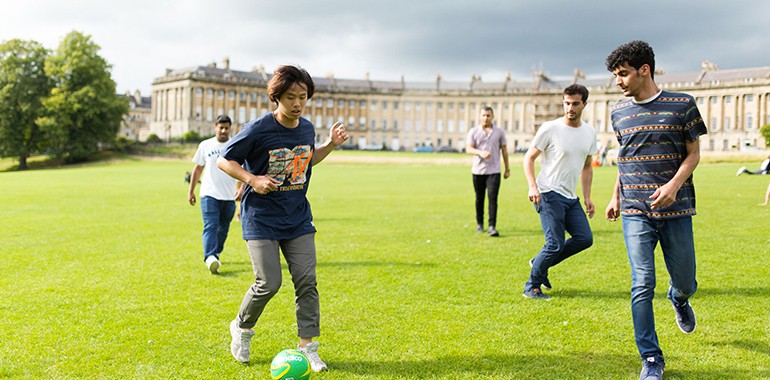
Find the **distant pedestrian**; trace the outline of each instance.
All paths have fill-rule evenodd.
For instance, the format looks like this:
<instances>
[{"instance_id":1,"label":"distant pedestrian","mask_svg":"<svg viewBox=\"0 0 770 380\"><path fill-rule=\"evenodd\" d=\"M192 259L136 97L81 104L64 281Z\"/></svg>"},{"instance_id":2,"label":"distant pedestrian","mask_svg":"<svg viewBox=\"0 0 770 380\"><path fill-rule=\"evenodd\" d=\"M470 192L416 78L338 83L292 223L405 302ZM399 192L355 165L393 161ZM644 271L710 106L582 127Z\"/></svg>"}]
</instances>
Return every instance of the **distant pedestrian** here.
<instances>
[{"instance_id":1,"label":"distant pedestrian","mask_svg":"<svg viewBox=\"0 0 770 380\"><path fill-rule=\"evenodd\" d=\"M188 199L189 205L196 205L195 186L201 182L200 193L200 199L203 222L203 232L202 236L204 256L204 262L211 274L217 274L221 265L220 258L236 208L236 201L240 200L240 189L235 180L217 167L216 161L228 141L231 127L231 119L226 115L219 115L214 126L215 136L201 142L192 160L196 164L189 176Z\"/></svg>"},{"instance_id":2,"label":"distant pedestrian","mask_svg":"<svg viewBox=\"0 0 770 380\"><path fill-rule=\"evenodd\" d=\"M493 124L494 116L493 109L488 106L482 108L480 117L481 121L480 125L470 129L467 136L466 153L473 155L472 171L475 196L475 207L477 227L477 232L484 232L484 210L485 196L489 197L488 212L488 222L489 228L486 235L497 237L499 233L496 229L499 187L500 189L501 155L505 170L502 177L506 179L510 177L510 172L505 133Z\"/></svg>"},{"instance_id":3,"label":"distant pedestrian","mask_svg":"<svg viewBox=\"0 0 770 380\"><path fill-rule=\"evenodd\" d=\"M596 132L590 125L581 120L582 112L585 108L589 93L585 86L574 84L563 90L564 117L541 124L523 160L524 172L529 186L528 198L533 204L539 215L546 242L534 259L530 260L531 271L529 278L525 285L523 296L534 299L549 299L540 288L550 289L551 285L548 278L549 269L570 257L590 247L593 242L592 232L586 216L593 217L595 210L595 206L591 199L591 190L593 174L592 156L596 151ZM580 198L576 195L578 181L580 181L586 210L581 209ZM542 154L540 174L535 179L535 159ZM568 231L570 238L564 239Z\"/></svg>"}]
</instances>

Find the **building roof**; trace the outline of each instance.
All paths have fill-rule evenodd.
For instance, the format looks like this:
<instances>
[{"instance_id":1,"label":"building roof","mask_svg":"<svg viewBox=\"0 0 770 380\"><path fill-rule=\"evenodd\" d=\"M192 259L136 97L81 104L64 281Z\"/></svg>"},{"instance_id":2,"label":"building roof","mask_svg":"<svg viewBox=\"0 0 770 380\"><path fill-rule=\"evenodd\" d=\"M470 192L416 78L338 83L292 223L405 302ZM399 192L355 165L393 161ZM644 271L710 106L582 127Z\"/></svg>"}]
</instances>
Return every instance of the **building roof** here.
<instances>
[{"instance_id":1,"label":"building roof","mask_svg":"<svg viewBox=\"0 0 770 380\"><path fill-rule=\"evenodd\" d=\"M330 74L324 77L312 77L317 90L324 92L400 94L411 92L417 93L476 94L499 94L545 92L557 92L572 83L579 83L591 88L615 89L615 84L612 76L585 79L577 76L571 79L551 79L542 72L534 72L531 81L519 81L507 79L503 81L485 82L475 75L468 81L443 81L439 76L433 81L387 81L363 79L339 79ZM656 73L655 82L665 87L693 87L717 85L726 85L732 83L743 85L756 81L770 80L770 66L732 69L719 69L715 65L705 62L701 71L677 73ZM214 64L180 69L168 69L165 75L154 80L153 85L184 79L200 80L208 82L241 83L264 87L272 75L260 67L247 71L232 70L228 68L218 68ZM149 96L147 102L143 100L137 105L149 107Z\"/></svg>"}]
</instances>

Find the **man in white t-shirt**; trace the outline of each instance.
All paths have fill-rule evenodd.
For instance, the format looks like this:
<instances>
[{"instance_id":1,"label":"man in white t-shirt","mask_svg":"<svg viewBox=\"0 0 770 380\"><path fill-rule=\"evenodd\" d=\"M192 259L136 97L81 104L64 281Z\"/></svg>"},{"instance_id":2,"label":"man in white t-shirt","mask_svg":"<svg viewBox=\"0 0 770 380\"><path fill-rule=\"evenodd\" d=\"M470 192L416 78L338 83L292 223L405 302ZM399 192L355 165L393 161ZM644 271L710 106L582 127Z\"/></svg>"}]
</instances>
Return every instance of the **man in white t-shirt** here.
<instances>
[{"instance_id":1,"label":"man in white t-shirt","mask_svg":"<svg viewBox=\"0 0 770 380\"><path fill-rule=\"evenodd\" d=\"M192 160L195 164L191 177L188 193L188 202L194 206L196 202L195 187L202 175L200 191L200 200L204 227L202 237L204 253L204 261L211 274L217 274L220 266L219 256L223 249L228 233L230 224L234 216L236 208L235 201L240 199L242 187L236 185L236 180L217 167L216 161L229 139L231 120L227 115L221 115L217 117L215 128L215 136L201 142Z\"/></svg>"},{"instance_id":2,"label":"man in white t-shirt","mask_svg":"<svg viewBox=\"0 0 770 380\"><path fill-rule=\"evenodd\" d=\"M528 197L539 214L545 238L545 244L536 257L530 261L531 269L530 277L525 286L523 295L528 298L537 299L548 299L548 296L542 293L541 287L550 289L551 285L548 279L548 269L569 257L591 246L593 242L592 233L586 215L593 217L596 208L590 197L593 173L592 168L592 155L597 149L595 129L581 120L582 112L586 105L588 91L583 85L573 84L563 91L564 116L542 124L538 130L523 161L525 175L529 186ZM576 193L578 178L580 181L586 209L584 213ZM542 154L540 173L535 180L535 159ZM570 238L565 240L565 232L570 233Z\"/></svg>"}]
</instances>

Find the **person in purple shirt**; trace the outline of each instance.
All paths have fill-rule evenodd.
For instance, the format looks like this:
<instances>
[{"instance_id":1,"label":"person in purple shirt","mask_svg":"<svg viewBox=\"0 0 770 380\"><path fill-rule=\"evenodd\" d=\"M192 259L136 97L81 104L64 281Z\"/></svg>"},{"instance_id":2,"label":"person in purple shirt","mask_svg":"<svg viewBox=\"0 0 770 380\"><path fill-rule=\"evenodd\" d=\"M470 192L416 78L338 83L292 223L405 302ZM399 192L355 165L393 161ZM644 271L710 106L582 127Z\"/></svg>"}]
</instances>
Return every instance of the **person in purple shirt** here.
<instances>
[{"instance_id":1,"label":"person in purple shirt","mask_svg":"<svg viewBox=\"0 0 770 380\"><path fill-rule=\"evenodd\" d=\"M655 63L653 49L644 41L632 41L615 49L606 59L606 68L615 75L617 85L628 99L619 102L611 108L611 122L620 146L617 160L618 174L611 200L606 210L606 219L616 221L621 215L625 243L632 274L631 305L636 344L643 362L640 380L658 380L662 378L665 362L655 328L652 302L656 285L654 252L657 244L661 245L664 260L670 279L667 295L675 311L676 321L681 331L688 334L694 331L696 324L695 316L689 300L697 290L695 253L692 222L692 217L695 213L695 190L692 175L700 160L699 136L708 133L694 99L688 94L663 91L654 83Z\"/></svg>"},{"instance_id":2,"label":"person in purple shirt","mask_svg":"<svg viewBox=\"0 0 770 380\"><path fill-rule=\"evenodd\" d=\"M504 131L492 124L494 119L493 109L488 106L484 106L480 114L481 124L469 130L466 145L466 153L474 155L472 166L473 182L475 194L475 205L477 228L478 233L484 232L484 212L485 194L489 197L488 214L488 220L489 228L486 234L494 237L499 236L496 225L498 198L500 183L500 158L502 154L505 170L503 175L505 179L510 178L510 172Z\"/></svg>"},{"instance_id":3,"label":"person in purple shirt","mask_svg":"<svg viewBox=\"0 0 770 380\"><path fill-rule=\"evenodd\" d=\"M223 149L217 161L218 167L244 184L241 207L241 219L243 234L251 258L255 279L243 298L238 314L230 324L231 342L231 353L236 360L247 363L250 359L250 342L255 333L253 329L267 304L280 288L282 281L280 253L284 256L294 285L296 320L300 340L298 349L306 355L313 371L319 372L328 368L318 355L318 343L312 339L320 335L320 313L316 277L315 228L309 202L306 197L313 166L319 163L338 146L348 139L344 126L336 122L331 128L329 138L323 145L315 147L315 128L311 122L301 117L304 109L314 92L314 83L307 71L295 66L279 66L268 83L268 93L271 101L277 104L277 109L245 124L241 130Z\"/></svg>"}]
</instances>

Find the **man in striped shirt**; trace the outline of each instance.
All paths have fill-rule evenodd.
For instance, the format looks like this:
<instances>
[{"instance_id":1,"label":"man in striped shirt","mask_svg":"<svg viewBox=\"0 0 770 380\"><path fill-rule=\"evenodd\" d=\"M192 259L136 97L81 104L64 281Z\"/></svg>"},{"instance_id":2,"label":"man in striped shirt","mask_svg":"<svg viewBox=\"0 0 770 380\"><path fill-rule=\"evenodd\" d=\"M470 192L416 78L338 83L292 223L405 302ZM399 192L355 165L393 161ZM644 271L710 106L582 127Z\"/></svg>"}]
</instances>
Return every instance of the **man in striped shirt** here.
<instances>
[{"instance_id":1,"label":"man in striped shirt","mask_svg":"<svg viewBox=\"0 0 770 380\"><path fill-rule=\"evenodd\" d=\"M613 222L622 215L624 238L632 273L632 311L636 343L643 361L643 367L640 379L661 379L665 363L655 329L652 301L656 284L654 250L659 241L671 280L667 295L674 308L679 328L685 333L691 333L695 328L695 316L688 300L697 290L695 254L691 217L695 214L695 192L692 176L700 158L698 137L708 132L693 98L687 94L663 91L654 83L655 66L653 49L644 41L632 41L615 49L606 59L606 68L616 76L616 83L628 99L619 102L611 110L612 125L620 146L618 157L618 174L612 198L606 210L606 218Z\"/></svg>"}]
</instances>

